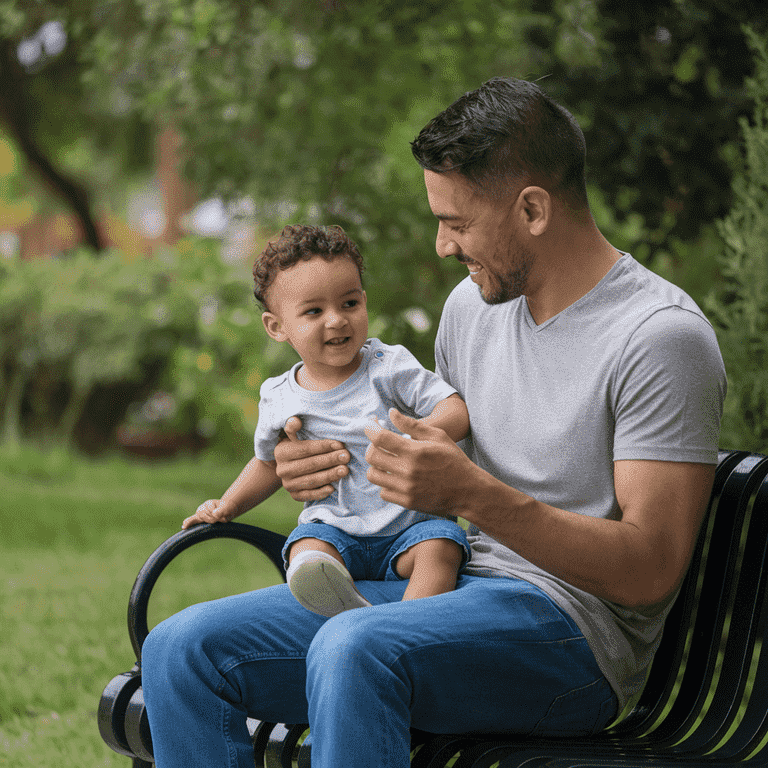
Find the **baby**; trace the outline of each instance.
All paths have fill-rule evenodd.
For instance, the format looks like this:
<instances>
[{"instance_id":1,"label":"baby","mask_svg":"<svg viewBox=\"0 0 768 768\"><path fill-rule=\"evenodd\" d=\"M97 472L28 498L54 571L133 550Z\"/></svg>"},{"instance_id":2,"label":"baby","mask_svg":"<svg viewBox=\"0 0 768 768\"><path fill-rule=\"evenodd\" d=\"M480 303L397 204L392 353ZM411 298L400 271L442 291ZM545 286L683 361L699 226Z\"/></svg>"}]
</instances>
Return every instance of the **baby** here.
<instances>
[{"instance_id":1,"label":"baby","mask_svg":"<svg viewBox=\"0 0 768 768\"><path fill-rule=\"evenodd\" d=\"M260 394L259 419L255 435L255 456L219 500L208 500L183 522L183 529L201 523L228 522L265 500L282 485L275 471L274 448L285 435L283 427L292 415L301 418L303 439L340 439L350 453L349 474L338 481L333 493L326 499L305 504L297 527L289 537L283 550L289 587L303 607L327 617L345 610L371 605L355 587L355 580L409 579L403 600L422 598L450 591L471 553L463 529L451 520L437 518L383 501L378 487L367 481L364 457L369 442L363 431L375 421L384 426L391 407L442 429L455 441L465 438L470 428L467 407L454 389L433 373L426 371L406 349L368 338L366 294L362 286L363 263L358 248L340 227L288 226L258 257L254 267L255 295L265 311L261 317L267 333L274 341L290 343L302 360L282 375L263 382Z\"/></svg>"}]
</instances>

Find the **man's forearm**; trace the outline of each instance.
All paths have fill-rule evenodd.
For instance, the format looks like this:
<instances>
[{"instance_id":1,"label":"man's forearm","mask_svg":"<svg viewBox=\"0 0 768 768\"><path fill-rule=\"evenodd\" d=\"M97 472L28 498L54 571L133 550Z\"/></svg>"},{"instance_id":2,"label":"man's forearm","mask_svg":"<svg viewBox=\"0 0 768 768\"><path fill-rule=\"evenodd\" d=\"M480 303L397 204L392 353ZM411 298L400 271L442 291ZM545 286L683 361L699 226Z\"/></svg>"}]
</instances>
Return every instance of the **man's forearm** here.
<instances>
[{"instance_id":1,"label":"man's forearm","mask_svg":"<svg viewBox=\"0 0 768 768\"><path fill-rule=\"evenodd\" d=\"M648 475L638 485L653 486L644 497L639 491L626 497L622 519L610 520L577 514L548 505L502 483L478 467L470 483L464 483L455 512L501 543L544 570L574 586L606 600L634 608L648 607L663 600L676 589L685 573L711 488L711 474L707 465L672 465L662 462L619 462L641 467ZM675 482L679 487L669 490Z\"/></svg>"},{"instance_id":2,"label":"man's forearm","mask_svg":"<svg viewBox=\"0 0 768 768\"><path fill-rule=\"evenodd\" d=\"M583 516L552 507L503 484L488 474L488 481L476 489L468 502L457 507L455 513L473 523L485 533L542 569L578 588L607 600L628 605L636 600L637 579L629 577L627 563L635 559L631 538L631 534L622 523Z\"/></svg>"},{"instance_id":3,"label":"man's forearm","mask_svg":"<svg viewBox=\"0 0 768 768\"><path fill-rule=\"evenodd\" d=\"M632 588L646 577L628 577L627 564L636 572L646 567L646 573L653 573L656 560L648 564L635 530L626 524L583 516L549 506L505 484L472 462L447 436L418 420L391 412L390 417L397 428L416 439L408 440L387 430L367 431L372 443L365 456L370 466L366 477L380 487L383 500L435 515L459 516L544 570L580 588L612 601L628 604L654 601L656 592L642 586L637 596Z\"/></svg>"}]
</instances>

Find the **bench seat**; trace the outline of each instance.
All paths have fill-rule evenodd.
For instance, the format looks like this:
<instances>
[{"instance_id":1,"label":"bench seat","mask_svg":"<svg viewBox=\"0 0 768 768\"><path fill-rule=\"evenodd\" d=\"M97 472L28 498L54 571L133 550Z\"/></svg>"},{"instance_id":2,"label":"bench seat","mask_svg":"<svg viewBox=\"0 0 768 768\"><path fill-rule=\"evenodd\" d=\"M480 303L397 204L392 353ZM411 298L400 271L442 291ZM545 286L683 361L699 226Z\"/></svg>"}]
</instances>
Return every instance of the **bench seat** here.
<instances>
[{"instance_id":1,"label":"bench seat","mask_svg":"<svg viewBox=\"0 0 768 768\"><path fill-rule=\"evenodd\" d=\"M768 620L768 457L743 451L721 451L711 500L690 569L666 623L664 634L643 691L610 728L590 738L547 739L480 734L445 736L412 731L412 768L596 768L600 766L715 766L736 764L768 767L768 654L761 653ZM273 532L239 523L195 527L172 536L152 554L139 574L129 600L128 629L137 660L148 631L146 614L150 594L159 575L174 557L197 542L218 537L239 539L264 553L284 577L280 552L285 538ZM112 749L132 759L135 768L152 766L151 738L143 702L140 662L131 670L116 676L105 688L99 704L98 719L101 736ZM307 724L279 724L249 720L257 766L310 768L311 742Z\"/></svg>"}]
</instances>

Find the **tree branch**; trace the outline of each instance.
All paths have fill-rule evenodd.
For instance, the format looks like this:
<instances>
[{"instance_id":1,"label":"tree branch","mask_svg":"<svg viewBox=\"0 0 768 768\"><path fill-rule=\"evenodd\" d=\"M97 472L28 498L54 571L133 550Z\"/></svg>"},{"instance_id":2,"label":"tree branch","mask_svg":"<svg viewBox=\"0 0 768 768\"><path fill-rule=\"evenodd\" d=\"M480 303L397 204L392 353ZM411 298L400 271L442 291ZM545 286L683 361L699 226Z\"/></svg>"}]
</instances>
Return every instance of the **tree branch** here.
<instances>
[{"instance_id":1,"label":"tree branch","mask_svg":"<svg viewBox=\"0 0 768 768\"><path fill-rule=\"evenodd\" d=\"M6 126L31 165L54 193L65 201L79 220L86 243L97 252L103 250L104 244L92 216L89 193L84 186L58 170L37 143L30 117L33 106L39 109L41 105L31 105L29 96L24 87L24 82L27 75L17 61L14 41L0 38L0 119Z\"/></svg>"}]
</instances>

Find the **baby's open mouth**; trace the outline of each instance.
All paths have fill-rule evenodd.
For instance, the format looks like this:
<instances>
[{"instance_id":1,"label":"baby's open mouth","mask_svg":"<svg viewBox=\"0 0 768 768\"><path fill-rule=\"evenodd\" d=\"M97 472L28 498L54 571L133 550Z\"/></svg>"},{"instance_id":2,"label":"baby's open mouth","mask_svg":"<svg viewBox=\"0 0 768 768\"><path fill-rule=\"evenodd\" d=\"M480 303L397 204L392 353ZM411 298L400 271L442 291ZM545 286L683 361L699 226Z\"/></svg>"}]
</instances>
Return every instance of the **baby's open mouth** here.
<instances>
[{"instance_id":1,"label":"baby's open mouth","mask_svg":"<svg viewBox=\"0 0 768 768\"><path fill-rule=\"evenodd\" d=\"M341 337L333 339L326 342L326 344L335 346L344 344L349 341L350 337Z\"/></svg>"}]
</instances>

